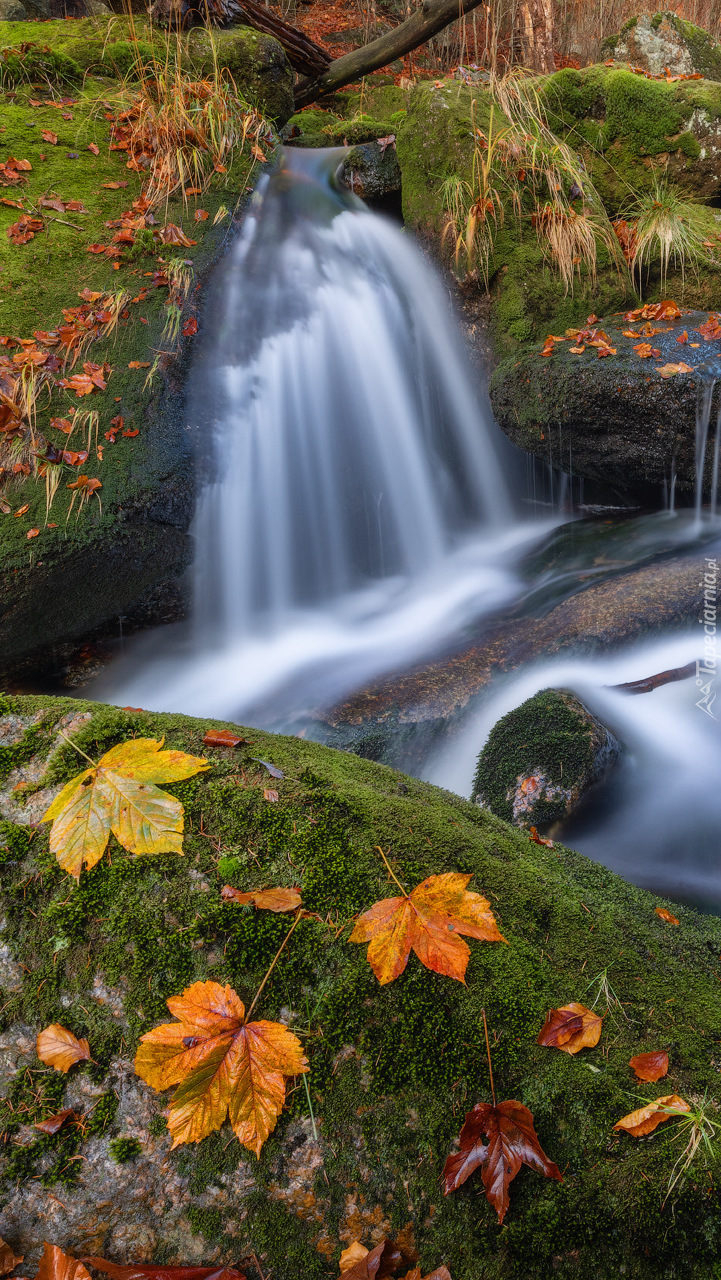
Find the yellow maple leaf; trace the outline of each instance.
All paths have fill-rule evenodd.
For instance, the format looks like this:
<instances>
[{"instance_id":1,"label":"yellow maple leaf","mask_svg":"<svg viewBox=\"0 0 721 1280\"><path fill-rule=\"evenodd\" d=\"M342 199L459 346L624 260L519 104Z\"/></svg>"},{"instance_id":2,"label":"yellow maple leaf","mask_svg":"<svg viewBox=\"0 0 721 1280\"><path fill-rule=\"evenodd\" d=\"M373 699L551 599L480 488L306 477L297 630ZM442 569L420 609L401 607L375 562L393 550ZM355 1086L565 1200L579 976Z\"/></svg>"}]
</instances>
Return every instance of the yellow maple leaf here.
<instances>
[{"instance_id":1,"label":"yellow maple leaf","mask_svg":"<svg viewBox=\"0 0 721 1280\"><path fill-rule=\"evenodd\" d=\"M60 1072L66 1073L77 1061L90 1061L89 1043L87 1039L80 1039L60 1024L54 1022L37 1035L36 1050L41 1061Z\"/></svg>"},{"instance_id":2,"label":"yellow maple leaf","mask_svg":"<svg viewBox=\"0 0 721 1280\"><path fill-rule=\"evenodd\" d=\"M309 1071L300 1040L282 1024L265 1021L245 1023L245 1006L231 987L208 981L195 983L167 1001L169 1011L179 1020L156 1027L142 1037L134 1063L138 1076L158 1091L177 1085L168 1113L168 1128L173 1136L173 1146L199 1141L221 1127L227 1116L238 1139L259 1157L262 1146L274 1128L285 1101L285 1078Z\"/></svg>"},{"instance_id":3,"label":"yellow maple leaf","mask_svg":"<svg viewBox=\"0 0 721 1280\"><path fill-rule=\"evenodd\" d=\"M44 814L42 821L52 821L50 848L63 868L78 880L83 867L92 868L104 854L111 830L122 846L132 853L147 855L182 851L184 810L181 802L159 789L154 783L180 781L211 767L205 759L174 750L162 751L164 740L137 738L117 745L104 754L97 765L85 770L65 786Z\"/></svg>"}]
</instances>

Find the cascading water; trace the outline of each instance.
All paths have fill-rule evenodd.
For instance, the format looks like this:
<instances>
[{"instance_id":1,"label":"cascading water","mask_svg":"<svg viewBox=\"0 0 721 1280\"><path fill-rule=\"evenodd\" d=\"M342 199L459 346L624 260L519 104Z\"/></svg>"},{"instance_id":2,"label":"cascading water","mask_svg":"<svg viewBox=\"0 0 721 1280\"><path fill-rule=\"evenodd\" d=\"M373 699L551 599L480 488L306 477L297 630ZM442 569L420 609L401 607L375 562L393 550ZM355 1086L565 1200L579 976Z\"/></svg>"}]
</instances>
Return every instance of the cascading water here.
<instances>
[{"instance_id":1,"label":"cascading water","mask_svg":"<svg viewBox=\"0 0 721 1280\"><path fill-rule=\"evenodd\" d=\"M202 481L196 516L195 603L192 623L149 635L109 671L94 693L111 701L304 731L315 714L380 675L437 655L489 616L537 617L596 581L717 537L718 446L711 464L711 519L701 506L714 381L701 386L698 411L696 512L574 523L546 537L558 520L520 519L508 494L509 456L484 399L467 378L441 287L408 238L334 183L343 152L287 152L283 166L258 189L244 228L216 280L216 296L206 315L206 338L193 372L188 413L198 444ZM604 687L700 657L701 629L677 641L651 642L615 655L533 666L495 683L485 706L425 775L460 792L469 788L476 754L496 718L545 685L572 685L626 742L628 753L615 781L612 803L590 820L581 816L564 833L569 842L642 883L692 895L721 908L717 855L721 805L717 784L721 747L711 705L698 709L690 681L633 700ZM695 791L693 837L682 801Z\"/></svg>"},{"instance_id":2,"label":"cascading water","mask_svg":"<svg viewBox=\"0 0 721 1280\"><path fill-rule=\"evenodd\" d=\"M195 606L193 624L173 641L164 636L162 657L134 653L132 677L114 671L106 696L153 707L287 725L297 709L339 696L394 664L419 658L469 620L510 600L519 587L509 566L516 545L538 535L538 528L514 521L490 412L463 367L441 286L407 237L334 182L343 151L289 151L276 175L262 180L240 237L219 274L188 407L205 471L196 517Z\"/></svg>"}]
</instances>

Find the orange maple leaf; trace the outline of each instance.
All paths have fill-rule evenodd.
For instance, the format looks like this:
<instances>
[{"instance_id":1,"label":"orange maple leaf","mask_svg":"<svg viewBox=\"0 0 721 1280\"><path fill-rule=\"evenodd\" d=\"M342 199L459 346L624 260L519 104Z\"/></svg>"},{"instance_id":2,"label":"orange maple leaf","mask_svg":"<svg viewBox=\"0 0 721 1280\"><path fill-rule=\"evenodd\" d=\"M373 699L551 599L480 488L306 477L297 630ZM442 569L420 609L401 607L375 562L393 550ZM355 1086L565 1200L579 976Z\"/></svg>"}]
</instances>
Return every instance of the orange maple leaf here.
<instances>
[{"instance_id":1,"label":"orange maple leaf","mask_svg":"<svg viewBox=\"0 0 721 1280\"><path fill-rule=\"evenodd\" d=\"M245 1023L245 1007L231 987L208 981L195 983L167 1001L168 1009L179 1021L158 1026L143 1036L135 1060L135 1072L150 1086L160 1091L177 1084L168 1112L168 1127L173 1137L173 1146L199 1141L221 1127L227 1116L238 1139L258 1156L265 1141L274 1128L285 1101L285 1078L309 1071L300 1041L283 1024L266 1021Z\"/></svg>"},{"instance_id":2,"label":"orange maple leaf","mask_svg":"<svg viewBox=\"0 0 721 1280\"><path fill-rule=\"evenodd\" d=\"M572 1003L561 1008L551 1010L547 1013L545 1023L537 1039L538 1043L547 1047L554 1047L572 1055L587 1047L594 1047L600 1039L603 1018L580 1004Z\"/></svg>"},{"instance_id":3,"label":"orange maple leaf","mask_svg":"<svg viewBox=\"0 0 721 1280\"><path fill-rule=\"evenodd\" d=\"M427 968L463 982L471 951L459 935L464 934L482 941L506 941L499 932L488 901L483 897L466 889L472 874L446 873L427 877L410 895L380 900L358 918L349 941L369 944L367 957L378 980L384 986L403 973L412 949Z\"/></svg>"},{"instance_id":4,"label":"orange maple leaf","mask_svg":"<svg viewBox=\"0 0 721 1280\"><path fill-rule=\"evenodd\" d=\"M689 1112L691 1108L685 1100L675 1094L658 1098L653 1102L625 1116L613 1126L614 1131L624 1131L635 1137L642 1137L653 1131L662 1123L680 1114Z\"/></svg>"}]
</instances>

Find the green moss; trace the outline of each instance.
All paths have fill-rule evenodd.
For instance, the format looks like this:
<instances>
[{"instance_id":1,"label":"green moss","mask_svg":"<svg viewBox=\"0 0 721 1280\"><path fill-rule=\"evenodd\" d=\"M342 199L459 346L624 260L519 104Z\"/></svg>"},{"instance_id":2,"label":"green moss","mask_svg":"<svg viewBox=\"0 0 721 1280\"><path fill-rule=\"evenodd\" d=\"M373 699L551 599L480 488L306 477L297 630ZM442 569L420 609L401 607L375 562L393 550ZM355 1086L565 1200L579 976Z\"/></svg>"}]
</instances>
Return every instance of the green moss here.
<instances>
[{"instance_id":1,"label":"green moss","mask_svg":"<svg viewBox=\"0 0 721 1280\"><path fill-rule=\"evenodd\" d=\"M473 784L472 799L480 799L498 816L513 821L513 798L518 780L539 772L548 778L551 785L561 788L573 786L577 779L589 779L593 776L597 746L589 718L579 714L579 703L563 691L546 688L497 721L479 755ZM534 810L534 822L547 823L565 816L565 801L546 800Z\"/></svg>"},{"instance_id":2,"label":"green moss","mask_svg":"<svg viewBox=\"0 0 721 1280\"><path fill-rule=\"evenodd\" d=\"M136 1138L126 1135L113 1139L108 1145L108 1152L113 1161L117 1164L123 1164L128 1162L138 1156L142 1153L142 1145Z\"/></svg>"},{"instance_id":3,"label":"green moss","mask_svg":"<svg viewBox=\"0 0 721 1280\"><path fill-rule=\"evenodd\" d=\"M186 806L184 854L135 859L111 840L107 856L75 885L49 856L46 827L35 834L22 861L2 868L0 905L26 978L2 1012L3 1026L24 1022L34 1031L55 1019L89 1038L98 1078L114 1058L132 1059L141 1033L167 1017L166 999L194 980L229 982L248 1005L288 930L288 918L235 907L219 898L226 878L243 887L299 883L309 916L301 920L262 993L258 1018L289 1018L309 1054L309 1090L322 1145L315 1180L294 1201L292 1159L310 1117L304 1088L290 1090L287 1108L257 1161L225 1129L203 1142L164 1154L170 1179L183 1179L183 1207L172 1231L195 1230L203 1239L197 1255L228 1262L252 1248L277 1280L331 1277L338 1268L315 1248L321 1227L333 1244L356 1196L373 1223L387 1220L393 1233L411 1224L426 1272L444 1259L455 1280L477 1280L479 1257L488 1280L546 1280L578 1274L578 1261L599 1280L669 1276L708 1280L721 1245L721 1210L707 1190L717 1164L697 1165L671 1205L661 1208L677 1149L667 1136L643 1145L611 1133L614 1122L635 1104L627 1059L643 1047L670 1046L675 1091L721 1097L715 1065L721 1033L716 962L721 946L721 922L675 906L682 927L668 930L653 913L656 900L566 848L542 849L486 811L425 784L382 766L305 741L252 731L253 746L229 755L209 748L213 771L172 788ZM396 890L376 849L379 845L408 889L429 874L453 869L474 874L470 888L488 895L508 945L471 942L466 986L428 971L413 954L401 978L379 987L366 958L366 947L348 942L354 916ZM542 1145L565 1171L562 1185L524 1171L515 1181L503 1232L473 1179L453 1197L439 1194L440 1171L468 1108L489 1095L481 1010L490 1022L496 1090L531 1106ZM16 698L12 712L30 717L42 706L50 722L69 711L94 713L76 740L92 756L135 731L199 755L209 722L56 699ZM12 1143L18 1099L32 1100L41 1087L44 1116L62 1104L66 1078L37 1070L19 1073L0 1121L11 1142L0 1148L1 1198L33 1176L69 1177L69 1146L22 1148ZM576 1060L535 1043L545 1012L554 1005L587 998L589 981L606 967L626 1015L609 1010L602 1043ZM265 779L250 750L284 769L277 805L262 800ZM90 994L96 976L123 1002L124 1024ZM77 754L66 748L52 757L56 783L77 772ZM118 1101L110 1088L93 1109L108 1137ZM162 1136L168 1095L156 1095L149 1134ZM156 1261L174 1243L158 1221ZM302 1206L311 1186L315 1218Z\"/></svg>"},{"instance_id":4,"label":"green moss","mask_svg":"<svg viewBox=\"0 0 721 1280\"><path fill-rule=\"evenodd\" d=\"M27 42L21 47L0 47L0 88L6 90L15 88L22 84L29 84L37 80L63 88L68 88L77 84L82 78L82 68L76 61L61 52L33 42Z\"/></svg>"}]
</instances>

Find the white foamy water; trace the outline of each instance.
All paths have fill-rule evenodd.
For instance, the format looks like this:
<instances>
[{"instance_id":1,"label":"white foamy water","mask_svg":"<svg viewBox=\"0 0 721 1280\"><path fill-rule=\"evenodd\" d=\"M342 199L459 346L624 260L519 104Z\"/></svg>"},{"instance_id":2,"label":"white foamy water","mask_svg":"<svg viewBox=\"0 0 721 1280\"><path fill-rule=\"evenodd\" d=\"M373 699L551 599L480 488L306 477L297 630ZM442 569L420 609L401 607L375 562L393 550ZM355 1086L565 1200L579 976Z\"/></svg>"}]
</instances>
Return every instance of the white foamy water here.
<instances>
[{"instance_id":1,"label":"white foamy water","mask_svg":"<svg viewBox=\"0 0 721 1280\"><path fill-rule=\"evenodd\" d=\"M290 724L297 713L335 700L377 675L430 653L469 622L505 605L521 590L513 568L521 551L540 535L541 525L516 521L497 450L502 445L485 397L469 381L441 285L407 236L332 184L339 154L298 152L258 192L243 234L221 267L203 348L192 375L189 420L200 443L204 474L196 515L195 606L192 626L148 639L101 684L97 695L129 704L273 724Z\"/></svg>"}]
</instances>

